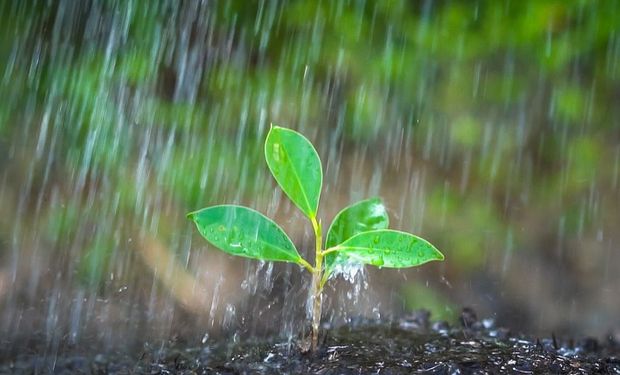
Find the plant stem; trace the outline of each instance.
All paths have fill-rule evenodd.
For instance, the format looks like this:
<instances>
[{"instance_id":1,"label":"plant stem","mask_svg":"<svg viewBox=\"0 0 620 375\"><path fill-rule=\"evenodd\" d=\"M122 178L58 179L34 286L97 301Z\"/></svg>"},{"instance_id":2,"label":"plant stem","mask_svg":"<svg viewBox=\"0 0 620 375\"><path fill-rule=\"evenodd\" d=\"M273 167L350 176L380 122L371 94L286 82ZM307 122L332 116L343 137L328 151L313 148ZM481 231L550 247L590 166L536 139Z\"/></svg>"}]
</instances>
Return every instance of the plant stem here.
<instances>
[{"instance_id":1,"label":"plant stem","mask_svg":"<svg viewBox=\"0 0 620 375\"><path fill-rule=\"evenodd\" d=\"M312 274L314 274L315 270L305 259L301 258L299 261L301 265L305 268Z\"/></svg>"},{"instance_id":2,"label":"plant stem","mask_svg":"<svg viewBox=\"0 0 620 375\"><path fill-rule=\"evenodd\" d=\"M312 351L316 351L318 344L318 339L322 305L322 289L323 285L322 280L323 273L322 264L323 259L322 242L322 235L321 224L314 218L311 219L315 235L316 242L315 249L315 263L312 282L312 347L311 345Z\"/></svg>"}]
</instances>

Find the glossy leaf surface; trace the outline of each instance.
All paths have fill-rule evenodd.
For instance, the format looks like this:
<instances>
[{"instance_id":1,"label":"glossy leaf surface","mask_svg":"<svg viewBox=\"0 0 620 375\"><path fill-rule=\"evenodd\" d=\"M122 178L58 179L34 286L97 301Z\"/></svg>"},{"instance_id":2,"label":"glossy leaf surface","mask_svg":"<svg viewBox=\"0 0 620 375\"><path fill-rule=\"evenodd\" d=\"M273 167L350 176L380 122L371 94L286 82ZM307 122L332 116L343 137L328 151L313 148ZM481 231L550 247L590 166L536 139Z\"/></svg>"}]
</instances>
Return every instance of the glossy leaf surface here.
<instances>
[{"instance_id":1,"label":"glossy leaf surface","mask_svg":"<svg viewBox=\"0 0 620 375\"><path fill-rule=\"evenodd\" d=\"M301 134L289 129L273 126L269 132L265 144L265 155L268 167L281 188L299 209L308 217L315 218L318 208L323 176L319 156L310 142Z\"/></svg>"},{"instance_id":2,"label":"glossy leaf surface","mask_svg":"<svg viewBox=\"0 0 620 375\"><path fill-rule=\"evenodd\" d=\"M192 212L186 216L194 221L201 235L206 238L209 243L229 254L268 261L283 261L300 263L301 257L292 242L283 230L273 221L257 211L246 207L234 205L219 205Z\"/></svg>"},{"instance_id":3,"label":"glossy leaf surface","mask_svg":"<svg viewBox=\"0 0 620 375\"><path fill-rule=\"evenodd\" d=\"M389 225L389 218L385 207L379 198L371 198L356 203L345 208L338 213L334 219L326 235L326 248L330 248L342 243L354 235L364 232L382 229L387 229ZM326 272L330 272L336 264L345 264L350 260L346 252L339 252L335 253L330 253L325 256L325 266Z\"/></svg>"},{"instance_id":4,"label":"glossy leaf surface","mask_svg":"<svg viewBox=\"0 0 620 375\"><path fill-rule=\"evenodd\" d=\"M360 233L354 236L337 246L341 252L354 261L359 263L372 265L380 267L397 268L402 268L420 265L435 260L444 260L443 254L427 241L414 235L400 231L384 229Z\"/></svg>"}]
</instances>

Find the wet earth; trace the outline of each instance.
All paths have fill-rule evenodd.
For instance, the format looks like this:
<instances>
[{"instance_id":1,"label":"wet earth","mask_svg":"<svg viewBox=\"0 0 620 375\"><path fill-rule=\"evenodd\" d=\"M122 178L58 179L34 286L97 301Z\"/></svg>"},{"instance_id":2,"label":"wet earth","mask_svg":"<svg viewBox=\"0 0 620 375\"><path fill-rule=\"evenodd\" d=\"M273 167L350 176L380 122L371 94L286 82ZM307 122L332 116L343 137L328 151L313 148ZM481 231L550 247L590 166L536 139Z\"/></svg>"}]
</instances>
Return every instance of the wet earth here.
<instances>
[{"instance_id":1,"label":"wet earth","mask_svg":"<svg viewBox=\"0 0 620 375\"><path fill-rule=\"evenodd\" d=\"M54 356L23 352L7 357L5 352L0 363L0 373L23 374L287 374L550 374L620 374L620 342L612 336L599 340L592 338L565 340L555 338L535 338L512 334L506 329L496 327L493 321L488 319L479 320L471 309L463 309L458 327L452 327L444 322L432 322L427 312L421 311L389 324L370 320L358 319L343 327L325 329L321 348L315 353L305 352L293 341L276 340L269 342L246 341L233 343L213 343L198 347L187 347L178 343L146 348L133 355L126 352L89 355L58 351Z\"/></svg>"}]
</instances>

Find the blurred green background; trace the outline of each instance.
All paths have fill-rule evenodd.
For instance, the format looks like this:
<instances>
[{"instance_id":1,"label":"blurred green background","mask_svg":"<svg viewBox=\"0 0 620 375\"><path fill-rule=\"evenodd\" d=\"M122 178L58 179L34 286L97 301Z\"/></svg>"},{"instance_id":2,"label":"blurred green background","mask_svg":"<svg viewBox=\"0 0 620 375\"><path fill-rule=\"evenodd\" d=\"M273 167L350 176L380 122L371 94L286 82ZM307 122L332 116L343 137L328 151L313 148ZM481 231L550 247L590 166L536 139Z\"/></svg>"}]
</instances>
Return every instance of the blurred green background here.
<instances>
[{"instance_id":1,"label":"blurred green background","mask_svg":"<svg viewBox=\"0 0 620 375\"><path fill-rule=\"evenodd\" d=\"M367 196L378 195L384 199L394 227L425 236L446 254L446 262L403 271L369 269L350 283L337 280L330 289L325 320L341 321L358 314L391 318L420 307L432 308L436 318L453 319L464 304L508 327L533 333L560 332L599 335L619 326L620 206L620 3L616 1L487 0L473 1L84 1L52 0L0 2L0 283L1 329L8 337L32 330L60 340L67 336L77 340L90 329L110 328L98 338L109 339L146 332L167 336L184 326L189 333L239 329L252 333L276 328L291 333L303 318L308 277L292 265L269 265L227 257L206 246L185 218L187 211L218 203L244 203L278 219L306 254L311 250L308 224L277 190L262 158L262 145L270 123L295 128L312 140L322 158L325 178L321 204L324 222L330 221L340 207Z\"/></svg>"}]
</instances>

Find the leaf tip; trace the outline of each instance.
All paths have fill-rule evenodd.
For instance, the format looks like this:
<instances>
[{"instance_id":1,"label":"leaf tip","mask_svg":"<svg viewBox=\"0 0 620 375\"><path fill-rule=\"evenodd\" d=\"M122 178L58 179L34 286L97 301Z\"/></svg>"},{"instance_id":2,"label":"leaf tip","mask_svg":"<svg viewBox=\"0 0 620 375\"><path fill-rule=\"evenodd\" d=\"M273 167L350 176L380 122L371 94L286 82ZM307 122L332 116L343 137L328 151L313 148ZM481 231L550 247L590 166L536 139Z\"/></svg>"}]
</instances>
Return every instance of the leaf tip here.
<instances>
[{"instance_id":1,"label":"leaf tip","mask_svg":"<svg viewBox=\"0 0 620 375\"><path fill-rule=\"evenodd\" d=\"M269 140L275 136L276 136L277 131L278 131L283 128L273 123L270 123L270 126L265 139L265 145L264 143L265 148L265 152L267 152L269 142L271 142Z\"/></svg>"},{"instance_id":2,"label":"leaf tip","mask_svg":"<svg viewBox=\"0 0 620 375\"><path fill-rule=\"evenodd\" d=\"M445 258L444 254L437 249L435 247L436 256L436 260L441 261L443 261Z\"/></svg>"}]
</instances>

